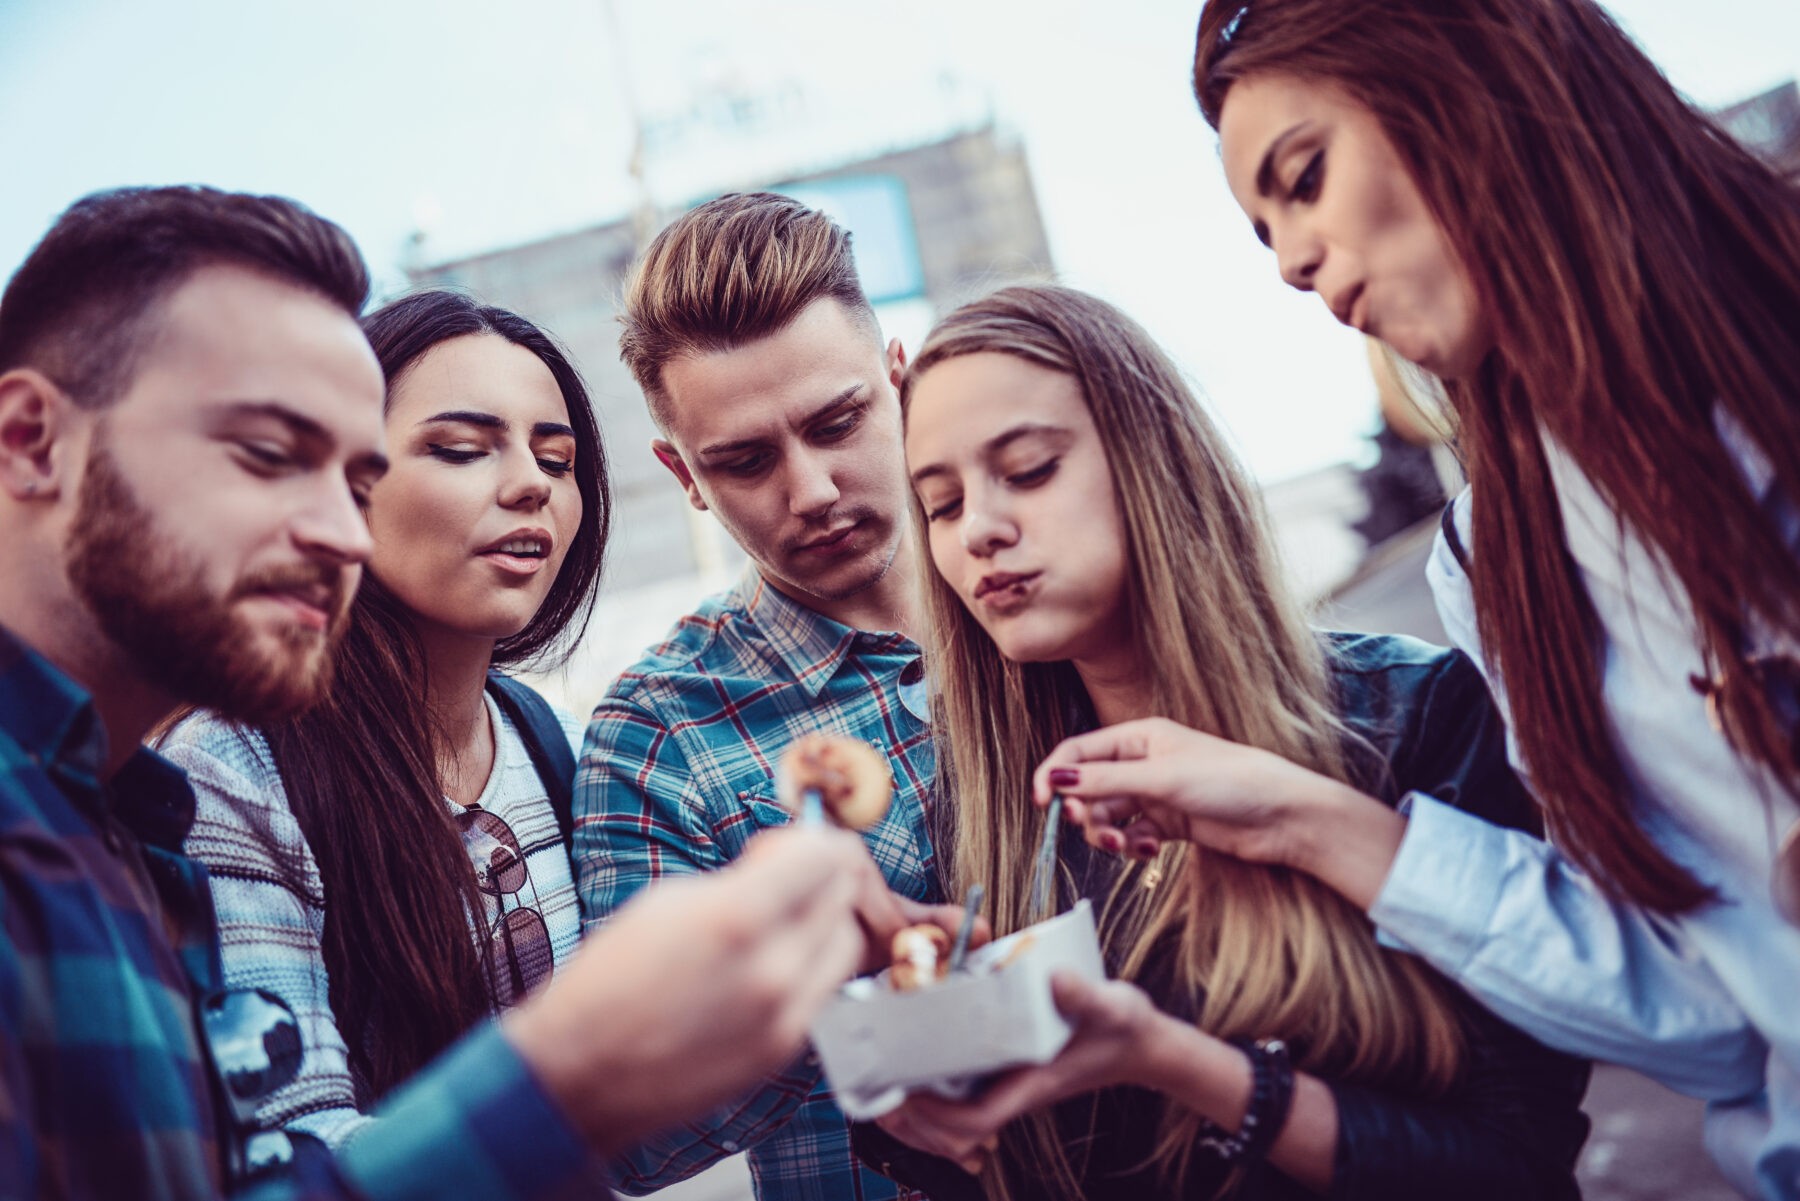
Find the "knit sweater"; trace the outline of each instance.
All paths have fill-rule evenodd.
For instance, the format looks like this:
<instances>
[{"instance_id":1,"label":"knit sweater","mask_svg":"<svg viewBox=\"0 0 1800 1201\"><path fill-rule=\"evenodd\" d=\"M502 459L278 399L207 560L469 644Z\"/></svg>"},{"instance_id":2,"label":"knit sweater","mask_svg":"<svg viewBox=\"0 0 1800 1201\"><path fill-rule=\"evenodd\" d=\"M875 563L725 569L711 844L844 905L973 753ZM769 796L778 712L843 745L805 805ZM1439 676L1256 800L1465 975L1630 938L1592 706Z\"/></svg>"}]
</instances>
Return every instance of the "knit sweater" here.
<instances>
[{"instance_id":1,"label":"knit sweater","mask_svg":"<svg viewBox=\"0 0 1800 1201\"><path fill-rule=\"evenodd\" d=\"M280 996L295 1010L303 1037L304 1059L298 1078L263 1101L257 1119L266 1128L284 1128L313 1135L338 1147L372 1121L359 1112L346 1044L329 1004L329 982L321 946L327 905L317 864L294 816L266 741L259 732L201 713L177 726L160 750L189 774L197 800L196 818L183 846L186 853L206 864L212 880L226 986L263 988ZM557 967L571 954L580 935L579 911L567 856L552 807L520 736L491 698L483 695L496 735L496 762L477 804L501 817L519 838L529 878L517 895L504 899L508 910L522 903L538 910L546 922ZM572 747L579 749L582 724L558 712ZM496 899L489 897L486 921L493 921ZM445 798L452 812L462 809Z\"/></svg>"}]
</instances>

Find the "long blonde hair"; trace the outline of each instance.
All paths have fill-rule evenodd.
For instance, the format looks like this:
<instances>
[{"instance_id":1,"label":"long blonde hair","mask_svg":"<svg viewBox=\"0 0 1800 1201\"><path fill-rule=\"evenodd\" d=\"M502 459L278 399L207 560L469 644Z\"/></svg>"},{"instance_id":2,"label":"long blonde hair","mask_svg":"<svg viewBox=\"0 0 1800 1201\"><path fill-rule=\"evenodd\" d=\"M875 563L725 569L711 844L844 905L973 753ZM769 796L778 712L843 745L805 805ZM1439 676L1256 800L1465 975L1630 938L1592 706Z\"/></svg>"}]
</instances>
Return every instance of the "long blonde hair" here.
<instances>
[{"instance_id":1,"label":"long blonde hair","mask_svg":"<svg viewBox=\"0 0 1800 1201\"><path fill-rule=\"evenodd\" d=\"M1320 642L1284 588L1255 491L1177 371L1141 327L1099 299L1052 284L1008 287L950 313L927 337L904 382L902 405L935 364L973 353L1003 353L1068 374L1080 384L1105 451L1127 540L1126 612L1148 679L1152 713L1282 756L1328 776L1347 780L1350 735L1337 716ZM1176 997L1158 996L1159 1005L1192 1002L1199 1026L1218 1037L1286 1038L1298 1067L1332 1078L1436 1095L1452 1084L1464 1056L1461 1024L1439 980L1410 957L1381 950L1363 914L1311 878L1185 845L1171 845L1151 863L1126 865L1100 908L1109 962L1127 979L1171 953ZM1027 892L1030 859L1043 834L1044 814L1030 804L1032 770L1072 728L1087 696L1071 664L1009 662L936 571L922 572L939 789L954 832L940 852L951 896L984 882L996 935L1035 922ZM1007 1130L1002 1163L1034 1162L1072 1196L1078 1175L1048 1115L1035 1115ZM1155 1161L1171 1182L1185 1176L1201 1118L1171 1105L1165 1113ZM1011 1195L1005 1166L984 1177L991 1193ZM914 532L925 546L923 509L914 500Z\"/></svg>"}]
</instances>

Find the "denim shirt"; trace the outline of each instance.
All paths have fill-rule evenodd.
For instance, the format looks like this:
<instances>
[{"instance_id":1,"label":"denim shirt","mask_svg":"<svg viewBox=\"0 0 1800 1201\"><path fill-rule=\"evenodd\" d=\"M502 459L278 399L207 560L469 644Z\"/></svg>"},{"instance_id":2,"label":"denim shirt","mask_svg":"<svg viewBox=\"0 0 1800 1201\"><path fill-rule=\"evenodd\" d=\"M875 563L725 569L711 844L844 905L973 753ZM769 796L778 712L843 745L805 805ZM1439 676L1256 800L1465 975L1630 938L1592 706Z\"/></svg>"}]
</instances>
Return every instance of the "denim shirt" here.
<instances>
[{"instance_id":1,"label":"denim shirt","mask_svg":"<svg viewBox=\"0 0 1800 1201\"><path fill-rule=\"evenodd\" d=\"M1793 801L1762 769L1740 758L1712 727L1688 676L1702 672L1692 614L1684 594L1636 537L1622 534L1609 508L1568 458L1549 447L1569 549L1605 631L1603 693L1639 819L1661 848L1719 895L1692 913L1667 918L1606 899L1591 878L1553 848L1477 823L1421 795L1392 871L1370 914L1386 934L1411 948L1511 1021L1552 1046L1629 1067L1709 1102L1708 1145L1726 1176L1746 1194L1796 1201L1800 1192L1800 930L1782 921L1770 894L1773 855L1781 837L1800 817ZM1481 662L1470 578L1441 535L1427 571L1446 630ZM1754 494L1772 505L1768 467L1721 422ZM1471 496L1465 490L1452 514L1466 546ZM1792 509L1776 504L1782 527L1795 533Z\"/></svg>"},{"instance_id":2,"label":"denim shirt","mask_svg":"<svg viewBox=\"0 0 1800 1201\"><path fill-rule=\"evenodd\" d=\"M1339 1121L1330 1197L1338 1201L1387 1201L1396 1197L1456 1196L1460 1201L1571 1200L1580 1195L1572 1172L1589 1125L1579 1106L1589 1077L1587 1064L1552 1051L1463 999L1469 1054L1461 1079L1448 1096L1429 1099L1329 1080ZM1338 713L1355 738L1348 748L1355 783L1391 805L1414 789L1429 789L1481 823L1497 823L1530 840L1539 826L1535 805L1506 764L1502 727L1477 671L1463 654L1404 637L1334 633L1324 635ZM1154 1092L1126 1087L1064 1102L1055 1112L1066 1145L1082 1151L1081 1190L1090 1201L1139 1201L1172 1195L1149 1163L1156 1153L1161 1103ZM954 1164L905 1146L873 1125L858 1125L854 1141L864 1160L944 1201L978 1201L981 1186ZM1102 898L1116 877L1118 859L1092 851L1079 836L1066 835L1058 848L1075 893ZM1295 1201L1315 1195L1261 1160L1246 1166L1234 1196L1247 1201ZM1136 981L1166 1013L1192 1021L1197 1002L1174 991L1165 962L1156 956ZM1179 1196L1213 1197L1226 1179L1225 1165L1199 1152Z\"/></svg>"}]
</instances>

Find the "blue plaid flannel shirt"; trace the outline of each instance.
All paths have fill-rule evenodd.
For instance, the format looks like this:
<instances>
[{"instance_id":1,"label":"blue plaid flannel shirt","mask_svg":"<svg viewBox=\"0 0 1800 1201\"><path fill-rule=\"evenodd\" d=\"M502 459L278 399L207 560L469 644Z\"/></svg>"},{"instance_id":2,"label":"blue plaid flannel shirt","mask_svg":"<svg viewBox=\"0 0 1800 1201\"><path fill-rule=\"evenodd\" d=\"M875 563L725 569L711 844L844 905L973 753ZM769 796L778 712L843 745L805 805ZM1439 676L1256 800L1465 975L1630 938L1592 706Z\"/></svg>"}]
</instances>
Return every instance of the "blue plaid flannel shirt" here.
<instances>
[{"instance_id":1,"label":"blue plaid flannel shirt","mask_svg":"<svg viewBox=\"0 0 1800 1201\"><path fill-rule=\"evenodd\" d=\"M378 1111L383 1118L336 1159L304 1139L293 1171L242 1190L226 1179L222 1109L197 1033L196 998L221 986L220 955L205 868L179 852L194 811L194 797L181 771L148 750L135 753L109 783L100 780L105 734L86 693L0 628L0 1197L167 1201L231 1196L298 1199L482 1197L505 1201L594 1195L593 1159L491 1022L464 1040Z\"/></svg>"},{"instance_id":2,"label":"blue plaid flannel shirt","mask_svg":"<svg viewBox=\"0 0 1800 1201\"><path fill-rule=\"evenodd\" d=\"M901 634L858 631L818 615L769 586L752 569L734 588L704 602L613 684L592 715L577 776L573 854L584 920L591 928L655 879L713 870L737 857L753 833L789 820L777 802L773 768L786 745L801 734L826 729L866 740L889 757L897 790L888 816L865 835L871 854L896 893L926 902L939 896L926 823L934 761L919 670L919 647ZM745 1151L760 1201L871 1201L920 1197L858 1164L851 1151L847 1120L833 1101L814 1057L807 1054L738 1103L654 1138L613 1169L615 1187L634 1194L666 1186L740 1150Z\"/></svg>"}]
</instances>

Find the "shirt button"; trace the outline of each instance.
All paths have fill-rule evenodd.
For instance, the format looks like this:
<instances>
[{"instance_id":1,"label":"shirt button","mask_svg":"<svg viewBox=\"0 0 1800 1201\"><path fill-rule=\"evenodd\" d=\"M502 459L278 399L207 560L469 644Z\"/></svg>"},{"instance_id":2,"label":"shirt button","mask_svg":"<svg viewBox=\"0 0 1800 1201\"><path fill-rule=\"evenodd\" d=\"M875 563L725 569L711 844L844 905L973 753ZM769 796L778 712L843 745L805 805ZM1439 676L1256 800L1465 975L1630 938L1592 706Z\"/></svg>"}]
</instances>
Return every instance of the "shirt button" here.
<instances>
[{"instance_id":1,"label":"shirt button","mask_svg":"<svg viewBox=\"0 0 1800 1201\"><path fill-rule=\"evenodd\" d=\"M732 1140L724 1140L721 1145L727 1152L736 1153L739 1149L738 1144Z\"/></svg>"}]
</instances>

